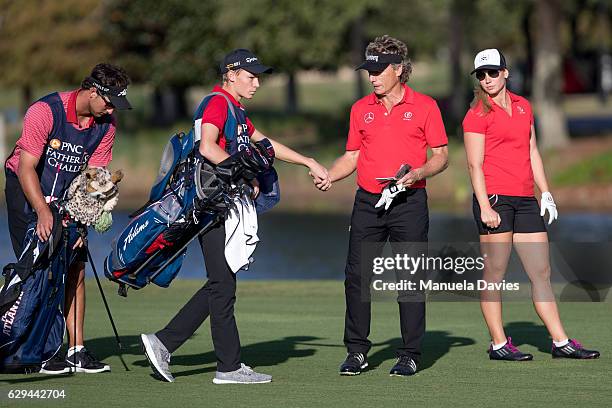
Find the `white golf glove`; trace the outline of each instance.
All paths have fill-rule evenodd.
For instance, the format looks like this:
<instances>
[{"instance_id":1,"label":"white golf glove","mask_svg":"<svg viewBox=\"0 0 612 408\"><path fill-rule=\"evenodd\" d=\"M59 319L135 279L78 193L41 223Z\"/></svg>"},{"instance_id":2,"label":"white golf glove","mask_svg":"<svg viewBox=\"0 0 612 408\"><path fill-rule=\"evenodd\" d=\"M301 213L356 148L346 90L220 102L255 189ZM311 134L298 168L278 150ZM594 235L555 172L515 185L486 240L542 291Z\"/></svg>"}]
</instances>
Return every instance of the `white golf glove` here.
<instances>
[{"instance_id":1,"label":"white golf glove","mask_svg":"<svg viewBox=\"0 0 612 408\"><path fill-rule=\"evenodd\" d=\"M558 218L558 212L553 198L550 192L543 192L541 198L541 210L540 214L543 218L547 210L549 214L548 225Z\"/></svg>"},{"instance_id":2,"label":"white golf glove","mask_svg":"<svg viewBox=\"0 0 612 408\"><path fill-rule=\"evenodd\" d=\"M385 211L389 208L394 198L401 192L405 191L405 187L403 184L399 184L391 183L383 189L381 197L379 201L375 204L375 208L379 208L384 204Z\"/></svg>"}]
</instances>

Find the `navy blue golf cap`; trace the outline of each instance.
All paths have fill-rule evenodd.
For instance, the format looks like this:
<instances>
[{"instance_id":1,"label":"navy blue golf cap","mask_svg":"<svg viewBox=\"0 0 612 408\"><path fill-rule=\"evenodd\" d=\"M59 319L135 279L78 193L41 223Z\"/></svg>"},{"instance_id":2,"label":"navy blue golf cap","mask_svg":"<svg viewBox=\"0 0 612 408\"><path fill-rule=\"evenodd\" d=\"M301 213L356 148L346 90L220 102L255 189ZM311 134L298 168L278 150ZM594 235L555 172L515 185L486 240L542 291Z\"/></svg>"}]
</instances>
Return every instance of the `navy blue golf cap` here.
<instances>
[{"instance_id":1,"label":"navy blue golf cap","mask_svg":"<svg viewBox=\"0 0 612 408\"><path fill-rule=\"evenodd\" d=\"M226 73L230 70L234 70L243 69L253 74L271 73L274 68L261 64L257 56L247 49L235 49L226 55L223 60L220 67L221 73Z\"/></svg>"}]
</instances>

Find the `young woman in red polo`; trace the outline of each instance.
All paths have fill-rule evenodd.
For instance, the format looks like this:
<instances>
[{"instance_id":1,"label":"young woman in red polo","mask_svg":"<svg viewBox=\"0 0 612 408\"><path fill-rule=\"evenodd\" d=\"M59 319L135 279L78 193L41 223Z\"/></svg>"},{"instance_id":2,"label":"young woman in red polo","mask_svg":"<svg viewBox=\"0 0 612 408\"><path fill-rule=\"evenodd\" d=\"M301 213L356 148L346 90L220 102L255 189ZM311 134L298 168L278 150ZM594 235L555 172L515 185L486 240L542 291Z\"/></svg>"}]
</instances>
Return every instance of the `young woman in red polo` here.
<instances>
[{"instance_id":1,"label":"young woman in red polo","mask_svg":"<svg viewBox=\"0 0 612 408\"><path fill-rule=\"evenodd\" d=\"M557 219L557 210L549 189L541 157L536 142L533 114L530 104L526 99L507 90L506 85L509 74L504 56L498 49L486 49L477 54L474 61L475 68L472 72L478 81L471 106L463 121L464 140L471 180L474 192L473 213L479 231L482 250L486 255L483 279L489 282L501 282L505 274L513 243L532 284L532 297L536 312L552 337L552 358L594 359L599 357L600 352L586 349L577 341L568 337L562 325L550 281L549 246L547 232L543 216L548 212L548 225ZM531 354L522 353L506 335L503 325L501 295L499 290L486 290L481 292L481 309L491 337L489 355L492 360L526 361L534 359ZM542 193L539 207L534 194L534 182Z\"/></svg>"}]
</instances>

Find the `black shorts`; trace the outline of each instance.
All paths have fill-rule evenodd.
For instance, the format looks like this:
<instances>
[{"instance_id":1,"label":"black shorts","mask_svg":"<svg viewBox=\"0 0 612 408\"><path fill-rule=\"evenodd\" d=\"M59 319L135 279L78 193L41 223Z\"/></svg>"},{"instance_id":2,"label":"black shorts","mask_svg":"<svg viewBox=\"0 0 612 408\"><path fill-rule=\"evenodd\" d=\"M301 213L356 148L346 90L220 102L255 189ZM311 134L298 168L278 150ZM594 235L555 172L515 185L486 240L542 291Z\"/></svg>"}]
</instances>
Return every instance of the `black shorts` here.
<instances>
[{"instance_id":1,"label":"black shorts","mask_svg":"<svg viewBox=\"0 0 612 408\"><path fill-rule=\"evenodd\" d=\"M501 223L497 228L491 229L481 222L481 217L480 206L474 194L473 199L473 214L480 235L494 234L507 232L522 233L526 233L547 232L544 220L540 213L540 209L536 197L513 196L490 194L489 198L492 208L501 216Z\"/></svg>"},{"instance_id":2,"label":"black shorts","mask_svg":"<svg viewBox=\"0 0 612 408\"><path fill-rule=\"evenodd\" d=\"M36 221L36 215L28 202L22 189L17 176L12 170L5 169L6 180L5 191L6 206L8 218L8 227L11 239L12 246L17 260L21 254L28 226L32 222ZM87 262L87 253L84 246L77 250L75 262Z\"/></svg>"}]
</instances>

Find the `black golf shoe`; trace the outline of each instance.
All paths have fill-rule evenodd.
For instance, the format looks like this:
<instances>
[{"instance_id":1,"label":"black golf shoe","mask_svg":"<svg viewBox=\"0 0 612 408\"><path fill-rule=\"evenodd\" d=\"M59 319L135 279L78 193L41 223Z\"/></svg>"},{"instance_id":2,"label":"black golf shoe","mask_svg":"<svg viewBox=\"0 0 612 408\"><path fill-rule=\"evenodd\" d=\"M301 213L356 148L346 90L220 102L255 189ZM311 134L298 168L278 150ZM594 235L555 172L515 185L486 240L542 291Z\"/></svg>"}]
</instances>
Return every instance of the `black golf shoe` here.
<instances>
[{"instance_id":1,"label":"black golf shoe","mask_svg":"<svg viewBox=\"0 0 612 408\"><path fill-rule=\"evenodd\" d=\"M39 372L43 374L55 375L60 374L66 374L71 372L71 367L67 364L65 360L65 356L59 352L55 356L46 362L42 364L41 368Z\"/></svg>"},{"instance_id":2,"label":"black golf shoe","mask_svg":"<svg viewBox=\"0 0 612 408\"><path fill-rule=\"evenodd\" d=\"M492 344L488 351L489 356L491 360L519 361L529 361L533 359L533 355L521 352L517 347L513 345L510 337L508 337L505 345L501 348L497 350L493 350Z\"/></svg>"},{"instance_id":3,"label":"black golf shoe","mask_svg":"<svg viewBox=\"0 0 612 408\"><path fill-rule=\"evenodd\" d=\"M390 371L390 376L409 376L414 375L417 371L417 365L415 361L410 357L405 355L398 358L395 364Z\"/></svg>"},{"instance_id":4,"label":"black golf shoe","mask_svg":"<svg viewBox=\"0 0 612 408\"><path fill-rule=\"evenodd\" d=\"M66 357L65 361L71 369L77 372L90 373L95 373L110 372L110 367L109 365L99 361L94 355L85 348L82 349L82 350L71 355Z\"/></svg>"},{"instance_id":5,"label":"black golf shoe","mask_svg":"<svg viewBox=\"0 0 612 408\"><path fill-rule=\"evenodd\" d=\"M564 346L560 347L552 346L552 358L561 358L584 359L596 359L600 357L600 353L595 350L588 350L583 347L579 342L573 339L569 339L569 342Z\"/></svg>"},{"instance_id":6,"label":"black golf shoe","mask_svg":"<svg viewBox=\"0 0 612 408\"><path fill-rule=\"evenodd\" d=\"M365 354L353 352L349 352L345 360L340 367L339 374L341 375L350 376L359 375L363 369L367 367L368 365Z\"/></svg>"}]
</instances>

